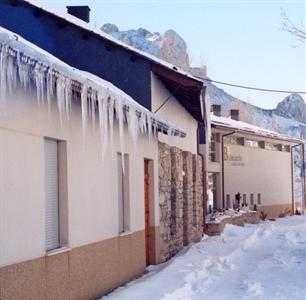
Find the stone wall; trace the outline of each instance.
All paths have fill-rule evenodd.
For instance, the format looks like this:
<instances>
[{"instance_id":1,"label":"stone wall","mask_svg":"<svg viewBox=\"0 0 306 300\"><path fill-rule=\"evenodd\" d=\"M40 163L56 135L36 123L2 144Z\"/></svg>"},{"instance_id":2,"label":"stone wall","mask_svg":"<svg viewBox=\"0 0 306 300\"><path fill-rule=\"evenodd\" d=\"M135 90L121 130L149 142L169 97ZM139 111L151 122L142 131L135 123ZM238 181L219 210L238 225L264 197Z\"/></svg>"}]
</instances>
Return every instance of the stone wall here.
<instances>
[{"instance_id":1,"label":"stone wall","mask_svg":"<svg viewBox=\"0 0 306 300\"><path fill-rule=\"evenodd\" d=\"M183 248L183 246L201 239L203 231L203 181L202 158L198 155L193 154L187 151L183 151L176 147L171 147L164 143L159 143L159 195L160 217L161 261L162 263L174 255Z\"/></svg>"},{"instance_id":2,"label":"stone wall","mask_svg":"<svg viewBox=\"0 0 306 300\"><path fill-rule=\"evenodd\" d=\"M170 146L164 143L159 143L159 168L158 172L159 178L159 196L160 218L160 228L161 250L161 262L165 261L168 257L169 250L171 241L171 167Z\"/></svg>"},{"instance_id":3,"label":"stone wall","mask_svg":"<svg viewBox=\"0 0 306 300\"><path fill-rule=\"evenodd\" d=\"M184 151L183 154L183 170L184 174L183 179L183 244L186 245L190 243L193 239L194 233L194 209L195 205L194 200L194 195L193 172L192 170L193 166L193 157L190 152Z\"/></svg>"},{"instance_id":4,"label":"stone wall","mask_svg":"<svg viewBox=\"0 0 306 300\"><path fill-rule=\"evenodd\" d=\"M193 239L194 241L198 241L200 240L202 236L204 223L203 224L204 218L204 210L203 203L204 205L203 198L204 193L203 186L203 170L202 157L198 155L194 154L193 157L193 180L194 184L193 189L193 225L194 231L193 229L194 234Z\"/></svg>"},{"instance_id":5,"label":"stone wall","mask_svg":"<svg viewBox=\"0 0 306 300\"><path fill-rule=\"evenodd\" d=\"M207 223L205 233L210 236L220 235L223 231L225 227L226 224L231 224L239 226L244 226L244 224L258 224L260 221L259 213L254 211L250 211L240 215L232 217L225 218L221 221L219 222L215 222Z\"/></svg>"},{"instance_id":6,"label":"stone wall","mask_svg":"<svg viewBox=\"0 0 306 300\"><path fill-rule=\"evenodd\" d=\"M183 248L183 238L182 240L183 232L183 171L183 160L182 151L176 147L170 147L171 165L171 222L170 226L171 230L171 246L169 250L169 255L172 256L178 251Z\"/></svg>"}]
</instances>

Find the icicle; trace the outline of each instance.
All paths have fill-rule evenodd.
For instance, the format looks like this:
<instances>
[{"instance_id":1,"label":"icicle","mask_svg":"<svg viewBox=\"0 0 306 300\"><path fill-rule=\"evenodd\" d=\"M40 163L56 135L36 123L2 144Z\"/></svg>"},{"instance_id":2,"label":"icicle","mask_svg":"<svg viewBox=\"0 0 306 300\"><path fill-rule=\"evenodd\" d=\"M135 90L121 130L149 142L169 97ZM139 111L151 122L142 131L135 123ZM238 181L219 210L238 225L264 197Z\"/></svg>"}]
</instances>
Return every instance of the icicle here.
<instances>
[{"instance_id":1,"label":"icicle","mask_svg":"<svg viewBox=\"0 0 306 300\"><path fill-rule=\"evenodd\" d=\"M131 106L129 106L128 110L126 113L127 117L129 134L131 137L133 141L134 146L136 149L136 143L138 135L138 131L139 129L137 125L138 118L136 114L136 110L135 107Z\"/></svg>"},{"instance_id":2,"label":"icicle","mask_svg":"<svg viewBox=\"0 0 306 300\"><path fill-rule=\"evenodd\" d=\"M110 133L110 138L111 148L112 150L114 146L113 143L113 132L114 114L114 100L111 96L108 101L108 118ZM108 91L109 93L109 90Z\"/></svg>"},{"instance_id":3,"label":"icicle","mask_svg":"<svg viewBox=\"0 0 306 300\"><path fill-rule=\"evenodd\" d=\"M173 135L173 129L171 125L169 123L168 132L169 139L171 139Z\"/></svg>"},{"instance_id":4,"label":"icicle","mask_svg":"<svg viewBox=\"0 0 306 300\"><path fill-rule=\"evenodd\" d=\"M87 106L87 95L88 97L87 85L83 84L81 94L81 101L82 119L82 123L83 137L85 136L85 132L87 125L87 119L88 115Z\"/></svg>"},{"instance_id":5,"label":"icicle","mask_svg":"<svg viewBox=\"0 0 306 300\"><path fill-rule=\"evenodd\" d=\"M148 114L147 117L147 122L148 130L149 142L151 142L152 138L152 125L151 118Z\"/></svg>"},{"instance_id":6,"label":"icicle","mask_svg":"<svg viewBox=\"0 0 306 300\"><path fill-rule=\"evenodd\" d=\"M60 122L62 126L63 109L64 105L63 85L63 79L61 75L59 73L56 82L56 91L57 105L59 113L60 118Z\"/></svg>"},{"instance_id":7,"label":"icicle","mask_svg":"<svg viewBox=\"0 0 306 300\"><path fill-rule=\"evenodd\" d=\"M30 85L30 80L31 68L29 63L29 58L25 57L25 56L18 53L17 60L18 69L19 79L24 90L26 91Z\"/></svg>"},{"instance_id":8,"label":"icicle","mask_svg":"<svg viewBox=\"0 0 306 300\"><path fill-rule=\"evenodd\" d=\"M157 125L157 121L155 118L153 125L153 136L156 137L157 137L158 129Z\"/></svg>"},{"instance_id":9,"label":"icicle","mask_svg":"<svg viewBox=\"0 0 306 300\"><path fill-rule=\"evenodd\" d=\"M144 112L141 112L141 115L139 119L139 128L141 133L145 134L147 131L146 120L146 116Z\"/></svg>"},{"instance_id":10,"label":"icicle","mask_svg":"<svg viewBox=\"0 0 306 300\"><path fill-rule=\"evenodd\" d=\"M10 55L14 52L11 50L8 51L7 62L7 84L7 90L10 95L12 95L14 90L16 89L17 83L17 74L15 64L15 59L13 55Z\"/></svg>"},{"instance_id":11,"label":"icicle","mask_svg":"<svg viewBox=\"0 0 306 300\"><path fill-rule=\"evenodd\" d=\"M6 91L7 87L6 82L6 70L7 72L6 65L6 60L7 50L7 46L2 44L1 48L0 59L0 112L4 112L5 108L6 96Z\"/></svg>"},{"instance_id":12,"label":"icicle","mask_svg":"<svg viewBox=\"0 0 306 300\"><path fill-rule=\"evenodd\" d=\"M42 66L40 64L36 63L34 70L34 80L36 88L37 100L38 104L42 104L44 101L44 80L45 74L44 76L44 71L41 70Z\"/></svg>"},{"instance_id":13,"label":"icicle","mask_svg":"<svg viewBox=\"0 0 306 300\"><path fill-rule=\"evenodd\" d=\"M71 104L72 92L72 83L70 79L69 78L65 78L64 85L64 100L66 116L68 120L69 120Z\"/></svg>"},{"instance_id":14,"label":"icicle","mask_svg":"<svg viewBox=\"0 0 306 300\"><path fill-rule=\"evenodd\" d=\"M47 71L46 86L46 94L48 106L48 111L50 114L51 103L52 97L53 99L54 91L53 74L52 69L50 66Z\"/></svg>"},{"instance_id":15,"label":"icicle","mask_svg":"<svg viewBox=\"0 0 306 300\"><path fill-rule=\"evenodd\" d=\"M102 147L102 156L103 158L106 151L108 143L108 98L105 96L104 95L100 95L99 115L99 120L101 133Z\"/></svg>"},{"instance_id":16,"label":"icicle","mask_svg":"<svg viewBox=\"0 0 306 300\"><path fill-rule=\"evenodd\" d=\"M98 111L103 156L108 146L108 134L110 134L111 145L113 148L113 127L114 119L117 119L119 126L120 148L122 155L122 167L124 172L124 147L125 121L127 121L129 135L132 139L135 147L139 133L148 134L150 141L156 135L158 126L157 121L152 114L147 111L123 96L108 86L100 85L99 81L86 76L85 73L81 72L74 76L73 69L67 68L68 71L60 72L57 68L53 68L53 64L49 57L43 62L38 61L32 57L26 55L25 53L11 47L5 43L0 44L0 112L4 109L7 93L13 93L16 89L18 83L27 91L35 86L38 104L44 104L45 99L47 99L49 113L51 106L51 101L56 98L61 124L64 113L68 120L71 109L72 93L72 86L73 80L80 82L81 86L81 103L83 139L87 126L88 118L92 117L93 129L95 124L95 104L98 100ZM168 133L170 139L174 133L173 126L169 124ZM93 81L95 89L89 83Z\"/></svg>"},{"instance_id":17,"label":"icicle","mask_svg":"<svg viewBox=\"0 0 306 300\"><path fill-rule=\"evenodd\" d=\"M94 130L95 128L95 105L96 97L96 93L92 92L91 99L91 108L92 126Z\"/></svg>"},{"instance_id":18,"label":"icicle","mask_svg":"<svg viewBox=\"0 0 306 300\"><path fill-rule=\"evenodd\" d=\"M124 138L124 117L122 101L121 97L118 97L117 101L116 102L116 117L119 122L119 133L120 145L120 149L122 160L122 167L123 173L125 173L124 158L125 151Z\"/></svg>"}]
</instances>

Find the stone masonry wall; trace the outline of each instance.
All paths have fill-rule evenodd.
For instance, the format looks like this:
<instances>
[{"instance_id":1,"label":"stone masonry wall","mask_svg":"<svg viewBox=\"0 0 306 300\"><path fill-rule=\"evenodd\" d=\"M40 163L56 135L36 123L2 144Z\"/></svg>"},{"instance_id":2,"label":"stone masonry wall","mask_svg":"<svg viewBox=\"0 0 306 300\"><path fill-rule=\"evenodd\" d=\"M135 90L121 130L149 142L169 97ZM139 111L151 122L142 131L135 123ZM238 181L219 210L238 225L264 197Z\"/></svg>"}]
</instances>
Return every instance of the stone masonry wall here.
<instances>
[{"instance_id":1,"label":"stone masonry wall","mask_svg":"<svg viewBox=\"0 0 306 300\"><path fill-rule=\"evenodd\" d=\"M193 157L190 152L184 151L183 154L183 170L184 174L183 179L183 244L188 245L192 241L194 236L193 231L194 222L193 218L194 214L194 203L193 188L194 190L193 181Z\"/></svg>"},{"instance_id":2,"label":"stone masonry wall","mask_svg":"<svg viewBox=\"0 0 306 300\"><path fill-rule=\"evenodd\" d=\"M161 263L167 260L169 256L169 252L171 241L171 167L170 146L164 143L159 143L159 168L158 172L159 178L159 196L160 218L160 228L161 250Z\"/></svg>"},{"instance_id":3,"label":"stone masonry wall","mask_svg":"<svg viewBox=\"0 0 306 300\"><path fill-rule=\"evenodd\" d=\"M183 195L183 160L182 151L176 147L170 147L171 165L171 239L170 256L174 255L183 248Z\"/></svg>"},{"instance_id":4,"label":"stone masonry wall","mask_svg":"<svg viewBox=\"0 0 306 300\"><path fill-rule=\"evenodd\" d=\"M201 239L204 227L204 220L203 197L204 193L203 186L203 170L202 157L198 155L194 154L193 157L193 183L194 181L193 190L193 241L198 241Z\"/></svg>"},{"instance_id":5,"label":"stone masonry wall","mask_svg":"<svg viewBox=\"0 0 306 300\"><path fill-rule=\"evenodd\" d=\"M174 255L183 248L183 246L201 239L203 231L203 183L202 158L199 156L186 151L183 151L176 147L171 147L164 143L159 143L159 198L160 214L161 262L165 261Z\"/></svg>"}]
</instances>

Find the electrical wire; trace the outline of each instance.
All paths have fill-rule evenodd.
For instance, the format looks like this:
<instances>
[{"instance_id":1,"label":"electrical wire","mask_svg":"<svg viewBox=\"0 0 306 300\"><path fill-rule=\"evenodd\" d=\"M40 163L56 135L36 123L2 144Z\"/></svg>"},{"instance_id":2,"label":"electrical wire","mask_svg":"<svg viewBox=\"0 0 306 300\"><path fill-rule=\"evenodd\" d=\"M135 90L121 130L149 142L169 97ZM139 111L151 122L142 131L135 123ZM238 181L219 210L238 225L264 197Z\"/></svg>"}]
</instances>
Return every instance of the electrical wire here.
<instances>
[{"instance_id":1,"label":"electrical wire","mask_svg":"<svg viewBox=\"0 0 306 300\"><path fill-rule=\"evenodd\" d=\"M286 93L293 94L291 93L301 94L306 94L306 92L304 91L294 91L280 90L272 89L260 88L248 86L239 85L235 84L218 81L210 79L208 79L200 78L204 81L206 81L223 85L229 86L246 89L261 91L268 92L282 93Z\"/></svg>"},{"instance_id":2,"label":"electrical wire","mask_svg":"<svg viewBox=\"0 0 306 300\"><path fill-rule=\"evenodd\" d=\"M177 86L175 90L171 93L169 95L156 110L153 112L154 114L158 112L168 101L171 97L175 95L175 93L179 90L180 86Z\"/></svg>"}]
</instances>

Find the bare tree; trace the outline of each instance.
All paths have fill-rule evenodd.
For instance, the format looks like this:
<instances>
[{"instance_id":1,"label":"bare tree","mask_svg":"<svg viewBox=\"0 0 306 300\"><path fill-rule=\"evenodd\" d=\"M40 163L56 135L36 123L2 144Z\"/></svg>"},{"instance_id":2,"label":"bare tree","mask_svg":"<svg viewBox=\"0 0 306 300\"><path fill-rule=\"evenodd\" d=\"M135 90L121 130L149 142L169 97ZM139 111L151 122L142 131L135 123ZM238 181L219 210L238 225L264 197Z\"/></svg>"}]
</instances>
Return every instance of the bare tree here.
<instances>
[{"instance_id":1,"label":"bare tree","mask_svg":"<svg viewBox=\"0 0 306 300\"><path fill-rule=\"evenodd\" d=\"M281 15L282 13L282 30L287 32L294 36L299 42L305 43L306 39L306 34L305 29L300 28L295 25L287 16L285 12L282 9Z\"/></svg>"}]
</instances>

